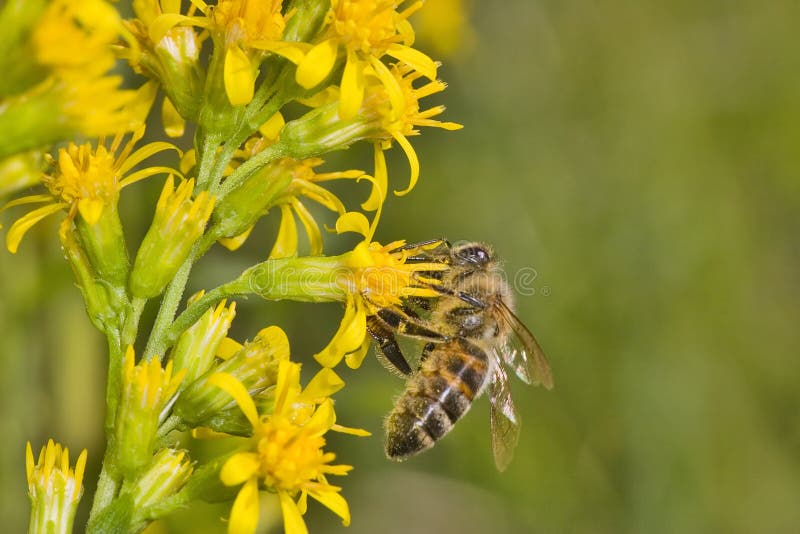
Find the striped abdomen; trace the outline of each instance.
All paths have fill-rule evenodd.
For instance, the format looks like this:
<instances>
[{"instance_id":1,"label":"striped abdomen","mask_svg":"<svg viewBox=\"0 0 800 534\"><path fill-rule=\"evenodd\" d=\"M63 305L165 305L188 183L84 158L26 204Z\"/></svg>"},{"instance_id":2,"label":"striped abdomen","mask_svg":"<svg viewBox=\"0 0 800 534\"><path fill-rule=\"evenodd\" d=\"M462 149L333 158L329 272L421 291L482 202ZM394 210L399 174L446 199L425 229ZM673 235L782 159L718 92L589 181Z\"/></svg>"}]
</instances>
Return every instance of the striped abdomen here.
<instances>
[{"instance_id":1,"label":"striped abdomen","mask_svg":"<svg viewBox=\"0 0 800 534\"><path fill-rule=\"evenodd\" d=\"M420 370L409 379L405 390L397 400L386 422L386 452L389 459L402 460L429 448L451 430L452 426L469 408L472 402L482 391L486 384L489 373L488 355L478 346L462 338L456 338L449 341L433 345L421 365Z\"/></svg>"}]
</instances>

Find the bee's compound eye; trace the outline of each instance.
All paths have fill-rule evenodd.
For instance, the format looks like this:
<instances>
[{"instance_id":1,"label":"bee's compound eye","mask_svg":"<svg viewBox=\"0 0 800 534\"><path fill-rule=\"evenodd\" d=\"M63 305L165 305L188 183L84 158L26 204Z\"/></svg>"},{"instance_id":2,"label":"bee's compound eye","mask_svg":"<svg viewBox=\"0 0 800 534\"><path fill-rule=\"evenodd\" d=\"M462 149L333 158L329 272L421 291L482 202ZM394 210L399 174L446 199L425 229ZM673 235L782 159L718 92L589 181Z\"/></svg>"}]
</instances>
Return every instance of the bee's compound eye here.
<instances>
[{"instance_id":1,"label":"bee's compound eye","mask_svg":"<svg viewBox=\"0 0 800 534\"><path fill-rule=\"evenodd\" d=\"M490 256L488 250L482 246L474 244L470 244L457 249L454 254L460 262L482 265L488 263L490 260Z\"/></svg>"}]
</instances>

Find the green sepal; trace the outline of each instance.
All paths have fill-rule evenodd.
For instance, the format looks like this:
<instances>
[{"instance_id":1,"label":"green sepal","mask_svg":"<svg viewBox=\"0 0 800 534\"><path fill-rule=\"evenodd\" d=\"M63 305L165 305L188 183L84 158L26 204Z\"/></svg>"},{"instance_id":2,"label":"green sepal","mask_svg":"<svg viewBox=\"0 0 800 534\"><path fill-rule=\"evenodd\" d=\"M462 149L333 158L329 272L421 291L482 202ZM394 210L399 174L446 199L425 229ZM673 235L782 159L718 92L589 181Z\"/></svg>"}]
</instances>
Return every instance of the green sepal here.
<instances>
[{"instance_id":1,"label":"green sepal","mask_svg":"<svg viewBox=\"0 0 800 534\"><path fill-rule=\"evenodd\" d=\"M125 287L130 269L130 264L122 227L117 208L117 200L113 199L106 203L100 216L95 224L88 224L81 216L76 217L76 224L85 250L91 264L100 279L118 287Z\"/></svg>"},{"instance_id":2,"label":"green sepal","mask_svg":"<svg viewBox=\"0 0 800 534\"><path fill-rule=\"evenodd\" d=\"M267 166L251 175L237 188L229 193L217 206L212 216L215 226L212 232L223 237L234 237L244 232L269 211L277 197L284 193L291 182L292 178L289 165L279 161Z\"/></svg>"}]
</instances>

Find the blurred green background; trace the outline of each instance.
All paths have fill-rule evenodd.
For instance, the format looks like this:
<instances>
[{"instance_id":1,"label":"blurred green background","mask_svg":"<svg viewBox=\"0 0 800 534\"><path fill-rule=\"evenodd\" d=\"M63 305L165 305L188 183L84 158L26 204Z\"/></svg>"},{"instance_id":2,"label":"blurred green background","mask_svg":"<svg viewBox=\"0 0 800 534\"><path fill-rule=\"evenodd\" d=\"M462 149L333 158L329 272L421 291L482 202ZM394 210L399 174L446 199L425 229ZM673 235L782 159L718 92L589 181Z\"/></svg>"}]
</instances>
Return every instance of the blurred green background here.
<instances>
[{"instance_id":1,"label":"blurred green background","mask_svg":"<svg viewBox=\"0 0 800 534\"><path fill-rule=\"evenodd\" d=\"M389 200L377 238L382 241L443 237L490 241L504 259L510 280L527 276L517 309L549 354L557 384L553 392L512 384L524 427L515 462L505 474L494 472L485 399L433 451L401 465L383 459L381 424L402 384L370 357L359 372L344 372L348 385L336 401L341 423L373 430L374 438L332 437L331 448L357 469L341 483L353 510L353 525L346 531L330 513L313 505L308 518L312 532L453 533L790 533L800 528L800 366L796 361L800 311L800 48L796 42L800 5L786 0L756 2L510 0L468 3L464 39L439 73L451 86L431 101L449 106L444 118L465 124L459 133L426 130L415 142L423 166L420 184L408 197ZM23 456L25 439L39 446L50 435L76 449L86 446L95 462L101 456L102 341L91 329L59 254L53 224L24 243L19 255L0 254L0 436L0 515L8 532L23 531L28 521ZM241 301L235 334L251 338L265 324L278 323L288 331L296 358L305 361L325 344L338 325L342 307ZM221 532L227 509L205 505L165 523L151 532ZM247 264L243 259L216 253L198 266L195 288L214 285ZM126 200L133 244L144 231L150 214L136 212L136 194L153 202L159 186L147 184ZM407 165L400 156L390 162L390 176L397 188L405 187ZM364 166L369 153L355 152L329 161L332 166ZM264 239L248 248L254 259L267 253L275 220L266 225ZM275 502L264 496L265 532L274 532ZM433 30L421 31L420 46L429 50L444 37Z\"/></svg>"}]
</instances>

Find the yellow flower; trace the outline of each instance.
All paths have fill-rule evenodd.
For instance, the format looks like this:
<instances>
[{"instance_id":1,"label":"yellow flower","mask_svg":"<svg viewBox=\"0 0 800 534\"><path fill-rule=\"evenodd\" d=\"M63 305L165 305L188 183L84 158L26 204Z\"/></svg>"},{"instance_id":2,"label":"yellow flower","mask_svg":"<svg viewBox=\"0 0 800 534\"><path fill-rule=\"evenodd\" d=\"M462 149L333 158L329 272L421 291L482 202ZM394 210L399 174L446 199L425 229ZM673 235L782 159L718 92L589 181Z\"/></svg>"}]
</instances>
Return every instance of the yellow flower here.
<instances>
[{"instance_id":1,"label":"yellow flower","mask_svg":"<svg viewBox=\"0 0 800 534\"><path fill-rule=\"evenodd\" d=\"M341 117L337 107L345 97L342 92L340 100L313 102L320 105L300 118L286 124L281 133L280 142L288 145L294 154L312 155L346 148L355 142L365 139L375 141L375 151L383 151L389 148L392 141L396 141L405 152L411 167L409 185L404 191L395 191L399 195L407 194L414 187L419 177L419 160L408 138L420 134L418 127L436 127L448 130L456 130L463 127L459 124L434 119L446 109L440 105L424 110L420 109L419 100L444 90L446 86L442 81L434 80L415 87L415 83L422 75L407 66L395 65L386 69L386 75L393 80L391 84L386 84L384 79L376 76L366 76L366 86L361 106L356 115L346 120Z\"/></svg>"},{"instance_id":2,"label":"yellow flower","mask_svg":"<svg viewBox=\"0 0 800 534\"><path fill-rule=\"evenodd\" d=\"M365 240L358 244L343 263L346 273L338 282L346 287L345 313L337 331L327 346L313 357L324 367L334 367L344 358L347 365L354 369L360 366L369 348L366 324L366 316L375 314L380 308L401 304L405 297L435 297L439 295L431 286L436 284L435 280L422 279L419 273L447 269L446 265L439 263L406 263L407 258L419 252L420 248L404 248L405 241L396 241L385 245ZM346 214L350 220L344 223L342 217L337 223L337 230L346 231L369 232L366 220L362 214L353 212Z\"/></svg>"},{"instance_id":3,"label":"yellow flower","mask_svg":"<svg viewBox=\"0 0 800 534\"><path fill-rule=\"evenodd\" d=\"M202 191L193 199L194 179L184 180L175 189L173 177L170 173L163 188L150 229L142 241L136 258L129 285L132 294L137 297L151 298L160 294L189 255L191 248L203 233L214 206L215 198L206 191Z\"/></svg>"},{"instance_id":4,"label":"yellow flower","mask_svg":"<svg viewBox=\"0 0 800 534\"><path fill-rule=\"evenodd\" d=\"M151 460L158 426L162 410L176 392L185 374L185 369L172 374L173 362L171 361L162 368L160 360L156 357L148 361L141 361L136 365L133 347L129 345L123 362L120 400L115 421L114 457L116 466L127 475L135 474L149 464Z\"/></svg>"},{"instance_id":5,"label":"yellow flower","mask_svg":"<svg viewBox=\"0 0 800 534\"><path fill-rule=\"evenodd\" d=\"M281 40L289 17L292 13L282 14L282 0L221 0L212 8L201 0L194 0L193 5L198 7L204 16L185 16L173 13L158 16L151 26L151 38L156 42L171 28L177 25L190 25L208 29L217 44L224 46L224 63L223 72L225 89L230 103L235 106L249 103L253 96L258 67L266 52L276 53L294 62L299 62L308 46Z\"/></svg>"},{"instance_id":6,"label":"yellow flower","mask_svg":"<svg viewBox=\"0 0 800 534\"><path fill-rule=\"evenodd\" d=\"M82 483L88 452L84 449L79 456L73 470L70 466L69 451L51 439L41 450L36 464L30 442L26 446L26 467L29 495L31 502L31 511L30 532L70 532L79 500L83 493Z\"/></svg>"},{"instance_id":7,"label":"yellow flower","mask_svg":"<svg viewBox=\"0 0 800 534\"><path fill-rule=\"evenodd\" d=\"M107 2L100 0L85 0L78 2L71 0L52 0L49 4L41 19L36 25L32 35L35 57L38 63L59 71L93 68L105 72L114 65L115 58L111 45L115 43L123 29L118 12Z\"/></svg>"},{"instance_id":8,"label":"yellow flower","mask_svg":"<svg viewBox=\"0 0 800 534\"><path fill-rule=\"evenodd\" d=\"M447 130L458 130L464 126L456 123L439 121L433 118L444 112L445 107L441 105L420 111L419 100L442 91L447 87L445 83L434 79L415 89L414 82L422 76L406 66L393 65L390 73L396 84L391 88L399 91L395 92L384 83L374 83L368 88L363 111L366 117L374 116L381 124L374 138L388 140L395 140L401 147L408 158L411 169L411 174L408 187L402 191L394 191L398 195L403 195L411 191L416 184L419 174L419 159L407 137L419 135L418 127L435 127ZM389 145L375 144L376 150L383 150Z\"/></svg>"},{"instance_id":9,"label":"yellow flower","mask_svg":"<svg viewBox=\"0 0 800 534\"><path fill-rule=\"evenodd\" d=\"M429 44L437 54L443 57L452 57L465 48L470 48L474 43L474 31L468 20L469 10L464 0L435 0L427 4L425 9L420 11L414 18L414 24L420 41Z\"/></svg>"},{"instance_id":10,"label":"yellow flower","mask_svg":"<svg viewBox=\"0 0 800 534\"><path fill-rule=\"evenodd\" d=\"M62 210L68 210L68 220L72 220L78 212L89 225L95 225L107 206L116 206L120 189L154 174L175 172L172 168L155 166L129 172L138 164L149 157L164 150L177 148L170 144L162 142L149 143L133 152L133 147L145 132L142 128L135 132L127 143L121 147L123 136L118 134L107 149L101 140L94 149L90 143L79 145L72 143L59 150L56 169L52 174L43 176L42 181L50 193L27 196L7 203L3 209L25 204L45 204L18 219L9 229L6 239L8 251L15 253L24 234L36 223L48 216Z\"/></svg>"},{"instance_id":11,"label":"yellow flower","mask_svg":"<svg viewBox=\"0 0 800 534\"><path fill-rule=\"evenodd\" d=\"M331 7L326 18L327 30L299 64L296 73L296 80L303 87L309 89L321 83L330 73L335 66L339 48L344 48L346 60L341 82L341 97L339 105L339 112L343 120L354 116L361 106L366 86L365 76L373 72L385 84L390 92L396 92L395 81L389 74L387 68L381 60L384 55L389 55L432 80L436 78L437 64L426 55L413 48L414 32L407 18L422 6L422 2L413 2L403 11L397 12L398 7L406 0L331 0Z\"/></svg>"},{"instance_id":12,"label":"yellow flower","mask_svg":"<svg viewBox=\"0 0 800 534\"><path fill-rule=\"evenodd\" d=\"M376 212L371 224L361 212L347 212L336 221L336 232L354 232L363 236L364 240L349 253L343 256L342 266L344 273L337 282L346 290L345 313L337 331L327 346L313 357L324 367L334 367L344 358L347 365L354 369L360 366L369 348L366 325L366 316L374 314L381 308L401 304L404 297L435 297L439 294L430 287L437 281L422 278L420 273L447 269L446 265L439 263L406 263L407 259L427 247L437 246L438 242L411 248L405 247L405 241L397 241L384 245L372 241L377 228L386 194L387 180L386 162L383 151L375 151L375 177L365 177L373 182L372 194L362 206L364 210Z\"/></svg>"},{"instance_id":13,"label":"yellow flower","mask_svg":"<svg viewBox=\"0 0 800 534\"><path fill-rule=\"evenodd\" d=\"M321 255L323 246L321 228L302 199L312 200L338 215L344 214L346 210L341 200L332 192L321 185L325 182L342 179L360 179L365 173L359 170L316 172L316 168L325 162L319 158L296 159L290 158L281 158L270 163L247 179L240 187L231 192L221 204L215 215L218 220L224 220L224 224L235 227L230 230L235 236L221 239L220 243L230 250L236 250L245 242L255 222L275 206L281 209L281 221L277 238L269 257L274 259L295 256L298 249L298 236L296 219L300 221L308 238L311 255ZM237 151L232 167L237 166L262 150L269 144L261 134L247 140L243 149ZM231 225L234 220L240 221L235 225Z\"/></svg>"},{"instance_id":14,"label":"yellow flower","mask_svg":"<svg viewBox=\"0 0 800 534\"><path fill-rule=\"evenodd\" d=\"M348 503L340 494L340 488L327 482L327 475L344 475L353 468L346 465L330 465L336 455L322 450L326 443L324 435L331 430L363 436L370 434L365 431L335 425L336 416L329 396L344 384L330 369L323 369L302 391L299 382L300 365L286 360L281 362L276 386L274 412L268 415L258 415L255 404L243 385L231 376L223 373L214 374L211 381L234 398L253 427L252 449L234 454L223 466L220 476L223 483L230 486L243 484L232 506L228 532L242 534L254 532L258 521L258 488L262 485L278 494L283 515L286 534L304 534L308 532L302 516L306 511L307 496L312 497L341 517L345 527L351 521Z\"/></svg>"},{"instance_id":15,"label":"yellow flower","mask_svg":"<svg viewBox=\"0 0 800 534\"><path fill-rule=\"evenodd\" d=\"M143 123L150 102L142 103L138 101L148 99L147 91L139 92L120 88L123 81L121 76L108 74L115 64L116 60L112 46L117 43L120 36L126 36L119 14L114 7L102 0L86 0L79 2L71 0L55 0L50 2L41 19L36 25L31 37L36 61L50 70L50 77L34 92L40 94L51 92L61 101L61 110L83 135L93 137L131 129Z\"/></svg>"}]
</instances>

